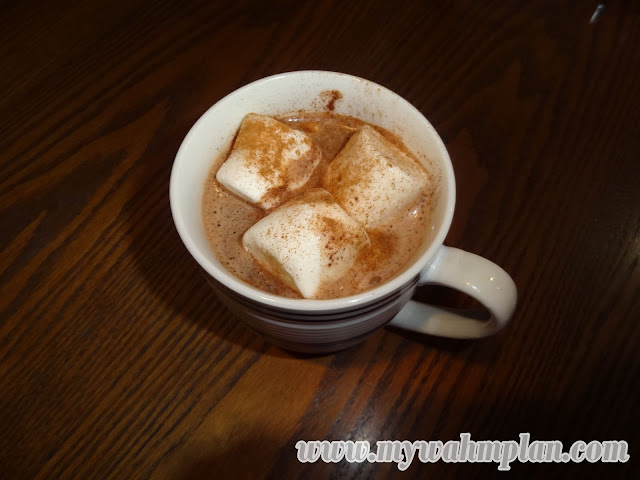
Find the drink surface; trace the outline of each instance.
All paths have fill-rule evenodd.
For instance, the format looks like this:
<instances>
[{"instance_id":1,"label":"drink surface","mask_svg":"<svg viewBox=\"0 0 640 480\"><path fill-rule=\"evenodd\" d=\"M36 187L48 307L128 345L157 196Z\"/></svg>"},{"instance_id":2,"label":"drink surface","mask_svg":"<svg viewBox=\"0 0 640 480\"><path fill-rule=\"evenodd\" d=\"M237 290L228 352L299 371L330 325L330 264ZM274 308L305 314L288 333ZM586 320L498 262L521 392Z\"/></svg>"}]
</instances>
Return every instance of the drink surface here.
<instances>
[{"instance_id":1,"label":"drink surface","mask_svg":"<svg viewBox=\"0 0 640 480\"><path fill-rule=\"evenodd\" d=\"M434 184L432 180L413 204L399 212L383 224L367 230L370 240L370 245L362 249L353 267L344 275L327 285L316 297L323 299L345 297L371 289L389 280L399 273L412 261L423 242L430 227L433 207ZM275 276L262 268L242 244L242 235L254 224L269 213L235 196L216 181L216 173L229 154L228 150L213 162L205 182L202 204L202 219L207 239L212 250L222 265L234 275L252 286L269 293L289 298L303 298L300 294ZM353 133L366 124L358 119L331 113L298 112L298 114L276 118L290 127L305 132L322 151L322 159L305 189L321 187L323 175L327 167L347 142ZM415 158L398 138L390 132L379 127L370 125L409 156Z\"/></svg>"}]
</instances>

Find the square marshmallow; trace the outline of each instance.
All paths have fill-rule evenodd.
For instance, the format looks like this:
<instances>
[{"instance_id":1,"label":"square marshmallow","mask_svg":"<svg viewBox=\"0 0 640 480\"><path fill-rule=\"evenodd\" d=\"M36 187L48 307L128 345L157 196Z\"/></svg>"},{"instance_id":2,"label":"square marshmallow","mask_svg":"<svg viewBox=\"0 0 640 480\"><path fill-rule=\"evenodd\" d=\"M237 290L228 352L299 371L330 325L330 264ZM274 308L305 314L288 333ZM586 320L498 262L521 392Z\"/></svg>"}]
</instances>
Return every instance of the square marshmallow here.
<instances>
[{"instance_id":1,"label":"square marshmallow","mask_svg":"<svg viewBox=\"0 0 640 480\"><path fill-rule=\"evenodd\" d=\"M364 227L351 217L335 202L330 193L323 189L317 188L304 193L287 202L253 225L243 236L243 245L256 259L265 268L302 294L306 298L315 298L323 286L341 277L354 263L361 248L370 242Z\"/></svg>"},{"instance_id":2,"label":"square marshmallow","mask_svg":"<svg viewBox=\"0 0 640 480\"><path fill-rule=\"evenodd\" d=\"M315 148L311 140L305 133L291 128L281 122L267 116L251 113L244 118L229 156L217 172L216 179L230 191L247 201L266 209L277 206L288 195L306 184L320 160L319 149Z\"/></svg>"},{"instance_id":3,"label":"square marshmallow","mask_svg":"<svg viewBox=\"0 0 640 480\"><path fill-rule=\"evenodd\" d=\"M423 166L403 152L371 127L365 125L353 135L329 166L323 178L323 185L334 197L347 213L356 219L367 228L373 228L389 220L394 215L418 200L423 190L429 184L429 175Z\"/></svg>"}]
</instances>

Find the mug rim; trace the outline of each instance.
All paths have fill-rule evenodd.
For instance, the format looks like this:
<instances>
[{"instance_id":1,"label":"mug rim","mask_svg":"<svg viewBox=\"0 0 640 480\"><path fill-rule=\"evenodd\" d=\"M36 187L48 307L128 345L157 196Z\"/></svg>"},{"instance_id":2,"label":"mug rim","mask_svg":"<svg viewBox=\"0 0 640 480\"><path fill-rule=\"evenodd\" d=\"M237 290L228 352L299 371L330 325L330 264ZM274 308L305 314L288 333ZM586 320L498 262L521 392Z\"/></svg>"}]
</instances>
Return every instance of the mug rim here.
<instances>
[{"instance_id":1,"label":"mug rim","mask_svg":"<svg viewBox=\"0 0 640 480\"><path fill-rule=\"evenodd\" d=\"M456 197L454 173L449 154L442 140L436 130L422 113L407 100L384 86L360 77L344 73L320 70L301 70L276 74L261 78L236 89L217 101L205 111L191 127L179 147L172 166L169 191L171 211L175 226L182 241L191 255L203 269L217 281L244 297L266 306L290 311L319 312L327 312L344 310L366 305L384 298L414 279L422 275L446 237L452 221ZM279 296L262 291L246 283L222 267L211 262L194 242L179 209L177 176L180 168L187 160L185 153L188 145L194 137L200 124L204 123L208 117L216 114L216 110L223 104L260 84L276 81L285 78L305 76L337 76L346 77L359 82L364 82L372 87L379 89L397 99L408 108L414 111L426 132L433 132L436 143L442 154L442 173L441 182L446 183L446 193L441 197L445 202L443 219L437 227L438 231L423 254L408 267L388 281L375 288L353 295L330 299L294 299Z\"/></svg>"}]
</instances>

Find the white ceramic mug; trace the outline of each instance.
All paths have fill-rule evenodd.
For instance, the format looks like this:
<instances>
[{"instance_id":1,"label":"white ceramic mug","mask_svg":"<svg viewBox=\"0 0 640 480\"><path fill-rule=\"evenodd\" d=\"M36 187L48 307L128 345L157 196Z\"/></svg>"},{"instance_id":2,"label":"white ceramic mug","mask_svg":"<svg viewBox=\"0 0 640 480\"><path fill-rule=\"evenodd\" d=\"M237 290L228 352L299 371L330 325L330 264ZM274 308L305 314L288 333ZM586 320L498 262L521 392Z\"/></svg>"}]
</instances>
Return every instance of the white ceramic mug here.
<instances>
[{"instance_id":1,"label":"white ceramic mug","mask_svg":"<svg viewBox=\"0 0 640 480\"><path fill-rule=\"evenodd\" d=\"M433 335L456 338L478 338L492 335L505 326L515 309L517 294L514 282L504 270L488 260L468 252L444 246L443 242L452 221L455 202L455 180L448 152L434 128L416 108L395 93L372 82L346 74L321 71L301 71L276 75L259 80L234 91L207 110L191 129L182 143L174 162L170 186L171 209L177 230L186 247L205 272L212 285L228 308L268 341L287 349L301 352L324 353L338 350L354 345L379 328L389 325ZM256 289L229 273L216 258L207 243L201 217L203 185L212 162L229 147L244 116L251 112L278 115L301 111L319 111L328 106L332 91L339 91L342 97L333 103L335 113L352 116L380 126L400 136L408 148L439 178L437 199L431 231L425 232L425 240L411 265L391 280L369 291L343 298L324 300L282 298ZM462 291L482 303L492 316L486 322L472 316L450 312L411 300L416 287L425 284L439 284Z\"/></svg>"}]
</instances>

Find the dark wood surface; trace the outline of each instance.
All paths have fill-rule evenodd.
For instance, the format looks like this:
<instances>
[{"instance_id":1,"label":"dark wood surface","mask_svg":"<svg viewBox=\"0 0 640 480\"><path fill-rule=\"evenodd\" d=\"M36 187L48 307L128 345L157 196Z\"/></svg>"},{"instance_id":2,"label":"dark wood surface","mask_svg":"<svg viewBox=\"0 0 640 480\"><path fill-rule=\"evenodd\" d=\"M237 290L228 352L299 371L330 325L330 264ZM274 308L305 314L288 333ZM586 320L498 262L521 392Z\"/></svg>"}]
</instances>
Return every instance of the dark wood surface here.
<instances>
[{"instance_id":1,"label":"dark wood surface","mask_svg":"<svg viewBox=\"0 0 640 480\"><path fill-rule=\"evenodd\" d=\"M631 444L628 464L512 464L515 475L624 478L638 461L640 353L640 7L636 1L609 1L597 22L589 23L598 2L477 2L265 1L197 2L85 0L51 2L5 1L0 8L0 253L0 479L45 478L189 479L196 478L383 478L400 476L395 464L298 464L294 453L296 440L451 440L468 431L474 439L517 440L521 431L543 440L624 440ZM175 231L169 209L168 184L173 158L187 130L207 108L232 90L268 74L301 69L327 69L359 75L391 88L417 106L438 129L450 151L458 183L458 204L447 243L488 257L510 272L519 288L519 303L511 325L497 336L481 341L452 341L382 330L354 349L323 357L300 357L268 345L237 321L213 295ZM498 476L496 464L414 464L401 478ZM422 291L424 299L455 304L462 300L438 289Z\"/></svg>"}]
</instances>

